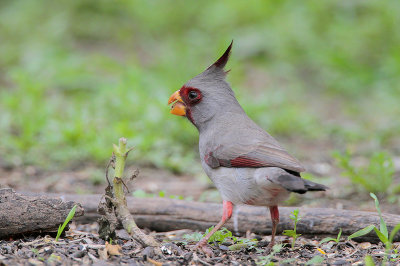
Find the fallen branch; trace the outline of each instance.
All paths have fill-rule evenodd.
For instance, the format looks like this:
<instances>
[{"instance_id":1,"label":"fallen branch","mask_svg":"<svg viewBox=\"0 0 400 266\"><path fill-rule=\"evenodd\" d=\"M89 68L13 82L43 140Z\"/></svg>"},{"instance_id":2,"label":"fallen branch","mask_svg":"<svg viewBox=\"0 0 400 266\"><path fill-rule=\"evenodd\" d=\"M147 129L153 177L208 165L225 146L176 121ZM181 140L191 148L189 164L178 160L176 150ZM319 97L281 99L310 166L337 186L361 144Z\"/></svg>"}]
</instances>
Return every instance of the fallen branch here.
<instances>
[{"instance_id":1,"label":"fallen branch","mask_svg":"<svg viewBox=\"0 0 400 266\"><path fill-rule=\"evenodd\" d=\"M135 219L139 227L146 228L157 231L168 231L181 229L204 230L218 222L222 211L222 204L195 202L162 198L142 198L126 197L130 213L135 216ZM324 208L280 207L280 222L278 226L278 232L293 228L293 222L289 219L290 214L294 209L298 209L302 219L298 224L297 232L303 235L314 236L318 235L323 236L329 235L336 236L341 227L343 231L343 236L347 236L371 224L379 226L379 215L375 212L355 211ZM269 235L271 232L271 223L269 213L265 207L238 206L231 221L226 224L227 228L238 233L245 233L249 230L252 232L263 235ZM64 199L74 200L81 203L85 210L85 216L78 218L82 222L94 222L99 216L97 213L97 201L98 203L102 195L62 195ZM388 214L382 214L390 232L396 224L400 223L400 215ZM375 233L372 232L366 236L354 239L357 241L366 241L375 242L379 241ZM395 241L400 241L400 233L396 234ZM235 219L237 223L236 230L234 225Z\"/></svg>"},{"instance_id":2,"label":"fallen branch","mask_svg":"<svg viewBox=\"0 0 400 266\"><path fill-rule=\"evenodd\" d=\"M50 198L43 196L30 196L18 194L8 187L4 189L0 189L0 238L10 237L8 236L36 233L50 233L57 232L58 226L64 222L69 212L76 203L72 201L64 202L59 198ZM77 204L75 215L76 218L83 215L84 211L81 205Z\"/></svg>"}]
</instances>

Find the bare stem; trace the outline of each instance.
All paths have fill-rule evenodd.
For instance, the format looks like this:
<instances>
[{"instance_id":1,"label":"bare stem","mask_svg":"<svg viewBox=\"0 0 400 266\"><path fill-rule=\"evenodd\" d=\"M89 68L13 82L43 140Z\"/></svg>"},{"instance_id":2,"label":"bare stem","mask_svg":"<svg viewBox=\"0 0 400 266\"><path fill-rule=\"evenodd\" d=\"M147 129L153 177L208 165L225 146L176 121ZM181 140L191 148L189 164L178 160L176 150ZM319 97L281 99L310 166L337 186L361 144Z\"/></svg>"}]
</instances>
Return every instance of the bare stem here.
<instances>
[{"instance_id":1,"label":"bare stem","mask_svg":"<svg viewBox=\"0 0 400 266\"><path fill-rule=\"evenodd\" d=\"M123 187L123 175L125 164L126 159L128 154L131 149L127 149L127 140L124 138L120 138L118 146L114 144L113 148L115 156L115 172L113 182L113 191L115 199L116 207L116 212L119 219L123 225L125 230L136 240L145 246L159 247L161 245L154 238L143 233L137 226L133 218L128 209L124 192Z\"/></svg>"}]
</instances>

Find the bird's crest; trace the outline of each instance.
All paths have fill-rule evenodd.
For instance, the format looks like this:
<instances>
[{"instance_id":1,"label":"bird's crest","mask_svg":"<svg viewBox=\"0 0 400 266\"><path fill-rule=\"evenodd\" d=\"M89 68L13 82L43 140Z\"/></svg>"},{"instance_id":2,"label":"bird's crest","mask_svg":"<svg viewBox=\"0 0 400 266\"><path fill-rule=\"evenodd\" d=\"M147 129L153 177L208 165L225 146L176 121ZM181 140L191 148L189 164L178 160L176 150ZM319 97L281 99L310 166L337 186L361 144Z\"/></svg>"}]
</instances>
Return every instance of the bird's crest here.
<instances>
[{"instance_id":1,"label":"bird's crest","mask_svg":"<svg viewBox=\"0 0 400 266\"><path fill-rule=\"evenodd\" d=\"M223 71L225 66L227 63L229 59L231 50L233 43L233 39L230 44L226 50L220 58L206 69L206 71ZM227 71L223 73L227 73L230 71Z\"/></svg>"}]
</instances>

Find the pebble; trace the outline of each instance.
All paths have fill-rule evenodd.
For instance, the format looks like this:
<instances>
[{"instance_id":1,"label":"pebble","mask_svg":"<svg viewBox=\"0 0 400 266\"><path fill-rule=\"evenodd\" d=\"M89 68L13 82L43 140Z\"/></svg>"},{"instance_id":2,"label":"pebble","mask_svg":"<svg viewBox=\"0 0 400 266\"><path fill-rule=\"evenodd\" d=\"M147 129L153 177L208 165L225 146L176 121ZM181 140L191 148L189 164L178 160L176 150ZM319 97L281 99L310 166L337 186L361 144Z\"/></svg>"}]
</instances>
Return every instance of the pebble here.
<instances>
[{"instance_id":1,"label":"pebble","mask_svg":"<svg viewBox=\"0 0 400 266\"><path fill-rule=\"evenodd\" d=\"M86 252L84 251L80 251L82 250L78 251L72 254L73 257L76 258L83 258L86 254Z\"/></svg>"},{"instance_id":2,"label":"pebble","mask_svg":"<svg viewBox=\"0 0 400 266\"><path fill-rule=\"evenodd\" d=\"M370 242L363 242L359 244L360 248L364 249L368 249L372 246Z\"/></svg>"},{"instance_id":3,"label":"pebble","mask_svg":"<svg viewBox=\"0 0 400 266\"><path fill-rule=\"evenodd\" d=\"M346 260L342 260L340 259L341 260L336 260L336 261L331 264L333 265L348 265L348 262Z\"/></svg>"}]
</instances>

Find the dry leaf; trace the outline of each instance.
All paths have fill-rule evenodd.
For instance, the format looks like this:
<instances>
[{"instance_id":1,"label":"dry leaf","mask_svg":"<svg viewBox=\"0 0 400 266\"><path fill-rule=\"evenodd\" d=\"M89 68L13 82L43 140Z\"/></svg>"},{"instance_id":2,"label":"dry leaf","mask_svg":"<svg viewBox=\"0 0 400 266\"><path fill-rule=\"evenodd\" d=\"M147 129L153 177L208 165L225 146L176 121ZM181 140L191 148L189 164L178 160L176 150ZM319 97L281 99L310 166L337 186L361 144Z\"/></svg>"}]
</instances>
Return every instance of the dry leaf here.
<instances>
[{"instance_id":1,"label":"dry leaf","mask_svg":"<svg viewBox=\"0 0 400 266\"><path fill-rule=\"evenodd\" d=\"M117 245L113 245L108 243L107 241L106 244L106 249L108 254L110 255L114 255L118 256L123 254L120 253L121 248L122 250L121 246Z\"/></svg>"},{"instance_id":2,"label":"dry leaf","mask_svg":"<svg viewBox=\"0 0 400 266\"><path fill-rule=\"evenodd\" d=\"M147 261L153 264L154 265L158 266L162 266L163 263L157 261L149 258L147 258Z\"/></svg>"},{"instance_id":3,"label":"dry leaf","mask_svg":"<svg viewBox=\"0 0 400 266\"><path fill-rule=\"evenodd\" d=\"M108 254L106 248L102 249L100 249L98 250L99 258L102 260L107 260L108 258Z\"/></svg>"},{"instance_id":4,"label":"dry leaf","mask_svg":"<svg viewBox=\"0 0 400 266\"><path fill-rule=\"evenodd\" d=\"M43 265L45 264L41 261L31 258L28 260L29 264L36 266Z\"/></svg>"}]
</instances>

